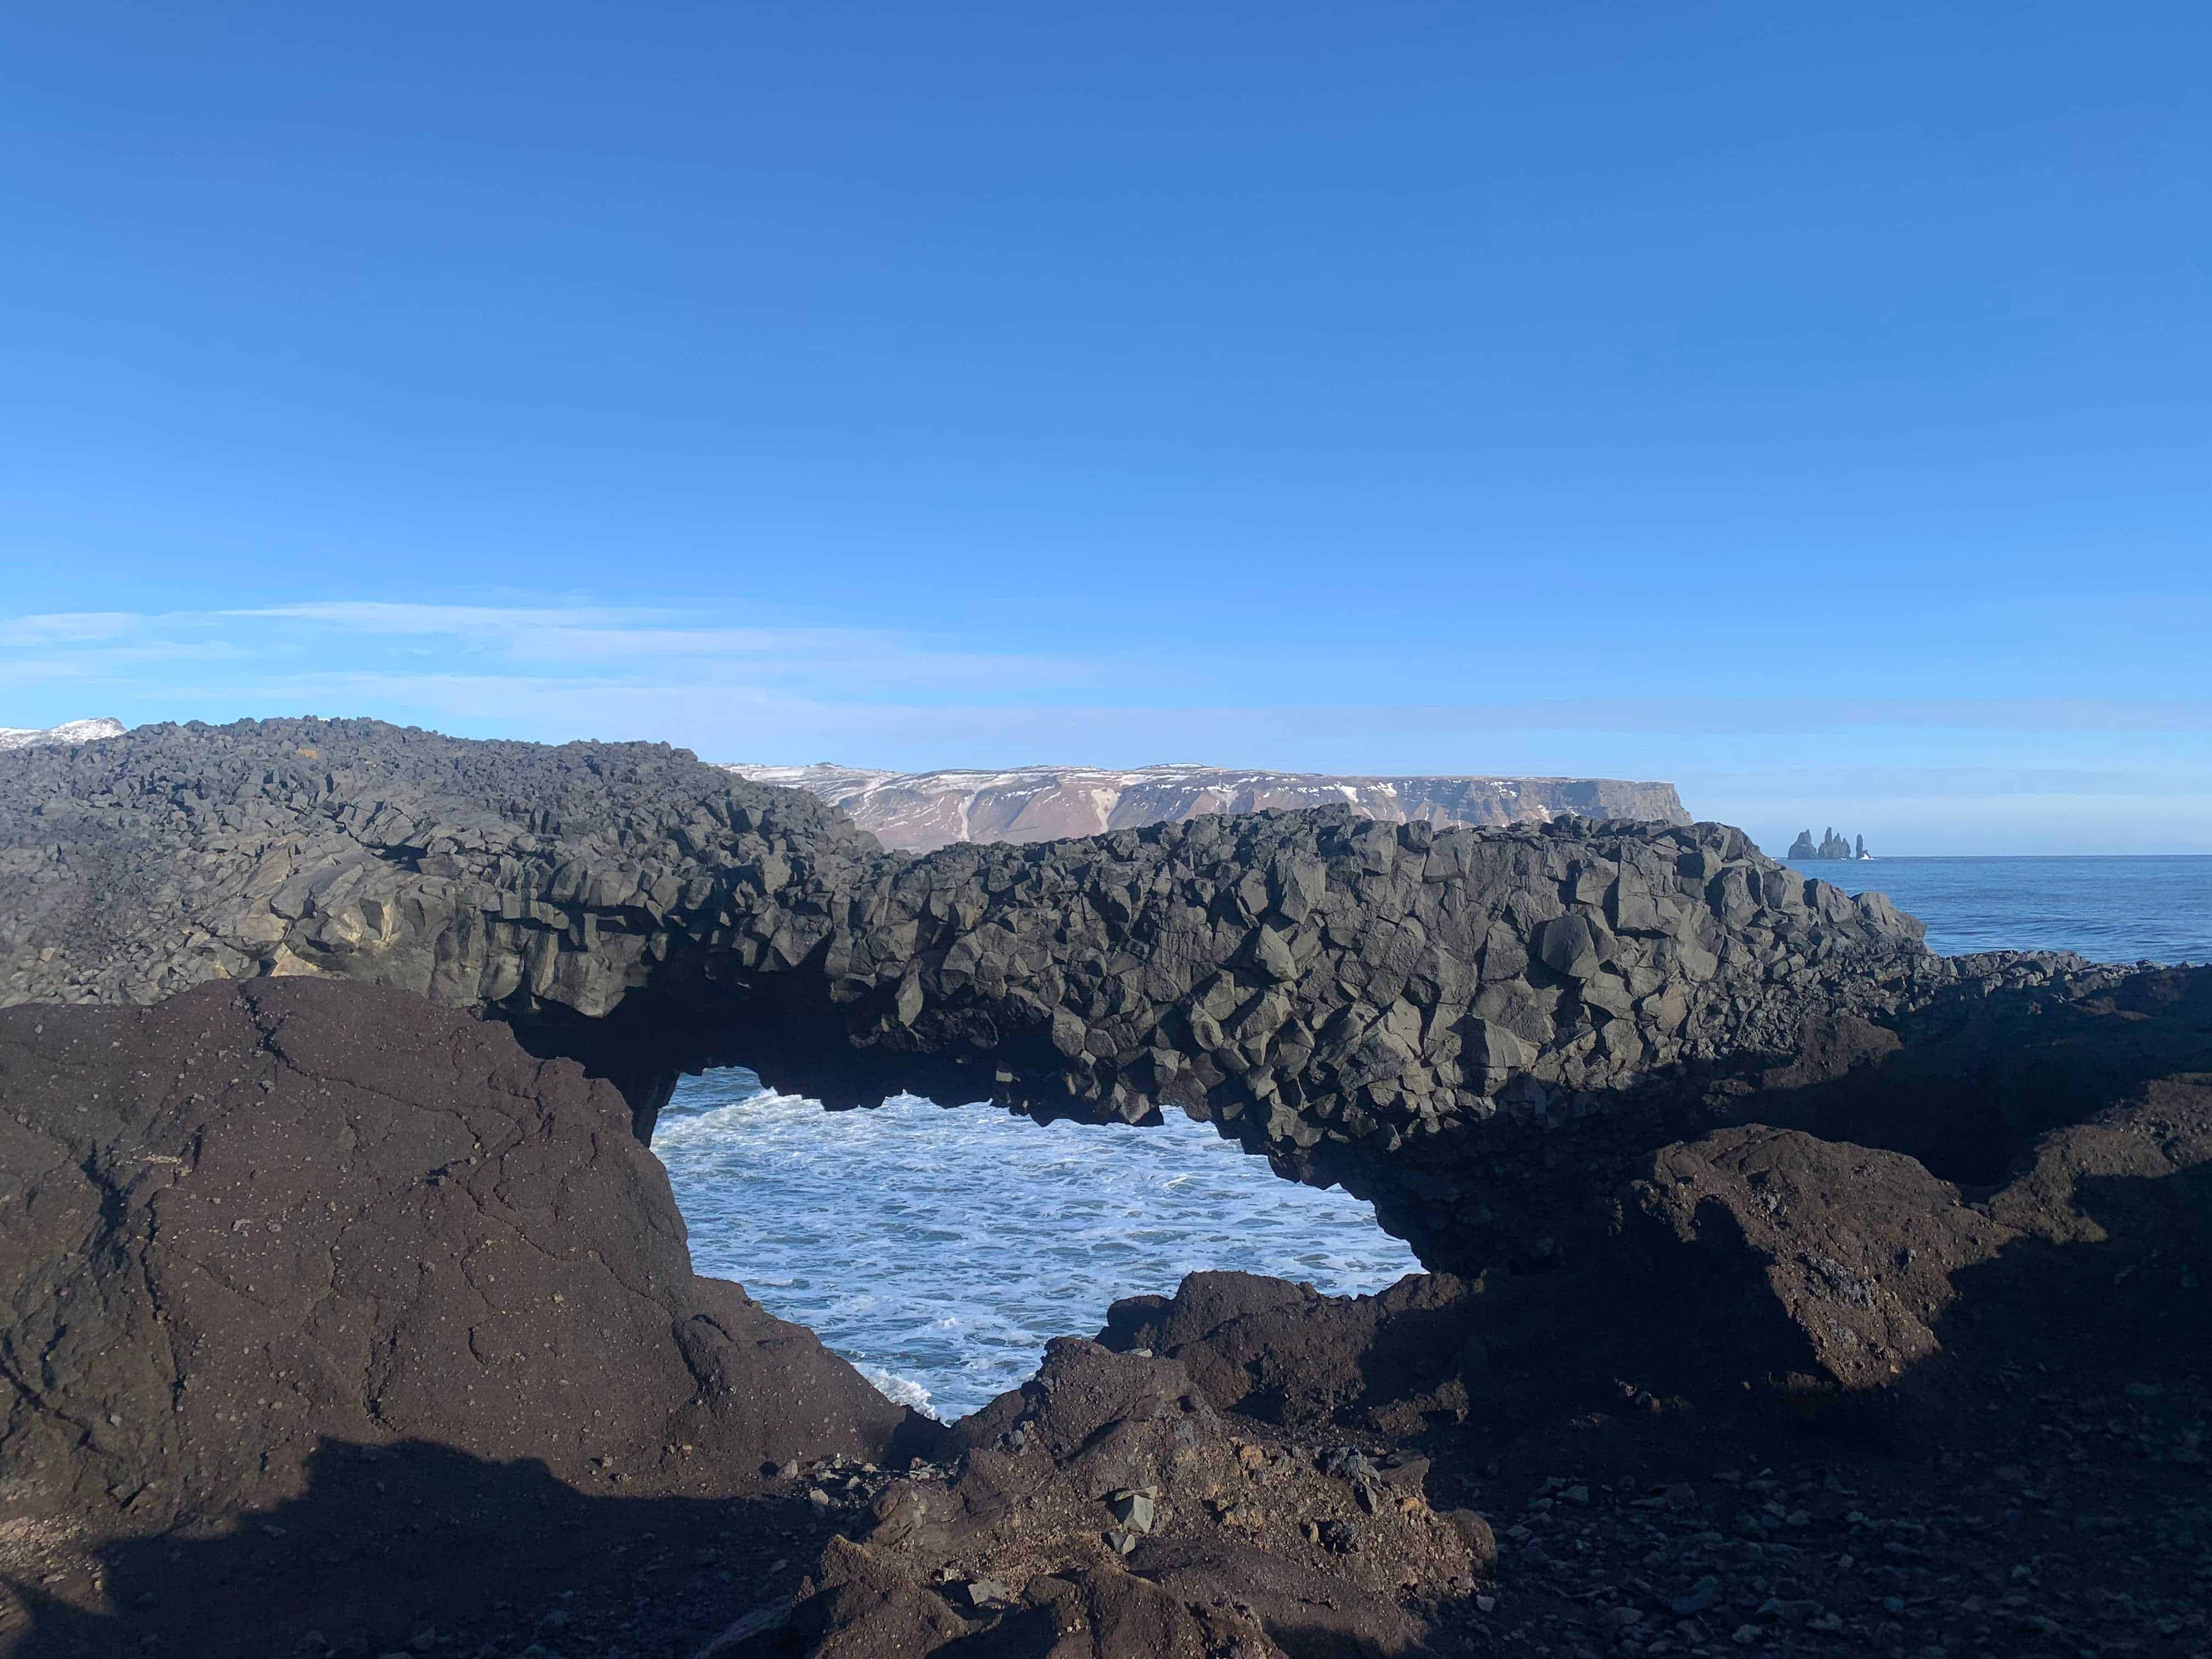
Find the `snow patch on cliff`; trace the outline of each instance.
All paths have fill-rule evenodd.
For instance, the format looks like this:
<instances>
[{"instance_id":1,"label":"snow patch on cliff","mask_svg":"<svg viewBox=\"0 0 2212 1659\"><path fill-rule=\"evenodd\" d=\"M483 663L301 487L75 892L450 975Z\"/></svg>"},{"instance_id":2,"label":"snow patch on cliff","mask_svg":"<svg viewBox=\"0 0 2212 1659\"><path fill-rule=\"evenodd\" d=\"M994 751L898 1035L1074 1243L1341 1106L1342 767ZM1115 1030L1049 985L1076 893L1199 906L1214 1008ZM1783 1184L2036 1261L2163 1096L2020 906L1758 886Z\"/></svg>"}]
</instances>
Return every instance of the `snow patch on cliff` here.
<instances>
[{"instance_id":1,"label":"snow patch on cliff","mask_svg":"<svg viewBox=\"0 0 2212 1659\"><path fill-rule=\"evenodd\" d=\"M49 728L19 728L0 727L0 750L95 741L123 736L126 729L120 721L105 716L63 723Z\"/></svg>"},{"instance_id":2,"label":"snow patch on cliff","mask_svg":"<svg viewBox=\"0 0 2212 1659\"><path fill-rule=\"evenodd\" d=\"M889 848L923 852L958 841L1041 842L1218 812L1306 808L1342 801L1364 816L1394 823L1419 820L1440 827L1547 821L1562 814L1690 823L1671 784L1596 779L1509 779L1480 776L1336 776L1170 763L1132 769L1032 765L994 771L959 768L913 775L818 763L805 766L731 763L726 769L754 781L809 790L842 810Z\"/></svg>"}]
</instances>

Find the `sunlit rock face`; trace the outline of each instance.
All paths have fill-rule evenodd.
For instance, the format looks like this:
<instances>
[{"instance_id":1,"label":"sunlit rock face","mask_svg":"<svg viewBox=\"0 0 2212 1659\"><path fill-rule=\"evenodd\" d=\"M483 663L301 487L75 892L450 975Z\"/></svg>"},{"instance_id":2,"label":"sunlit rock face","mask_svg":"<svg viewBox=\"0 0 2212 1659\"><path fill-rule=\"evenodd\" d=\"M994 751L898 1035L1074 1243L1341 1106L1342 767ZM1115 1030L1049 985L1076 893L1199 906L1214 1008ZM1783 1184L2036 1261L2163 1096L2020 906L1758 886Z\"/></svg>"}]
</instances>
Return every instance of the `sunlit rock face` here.
<instances>
[{"instance_id":1,"label":"sunlit rock face","mask_svg":"<svg viewBox=\"0 0 2212 1659\"><path fill-rule=\"evenodd\" d=\"M763 1464L818 1449L884 1456L908 1419L807 1332L770 1317L733 1284L693 1276L684 1228L661 1166L626 1133L627 1111L614 1091L567 1063L529 1057L506 1030L391 990L338 981L203 986L152 1008L20 1008L0 1014L0 1171L16 1202L0 1207L0 1295L9 1353L38 1358L0 1369L0 1486L17 1514L95 1516L120 1532L144 1533L298 1496L319 1444L429 1441L489 1460L537 1456L572 1485L603 1484L609 1468L641 1492L748 1491Z\"/></svg>"},{"instance_id":2,"label":"sunlit rock face","mask_svg":"<svg viewBox=\"0 0 2212 1659\"><path fill-rule=\"evenodd\" d=\"M961 841L1030 842L1087 836L1208 815L1346 805L1358 816L1391 823L1414 822L1444 827L1540 823L1567 816L1690 823L1672 784L1601 779L1333 775L1170 763L1133 769L1038 766L996 770L951 769L907 775L824 763L805 766L732 765L729 771L751 781L807 790L832 803L891 848L924 852Z\"/></svg>"}]
</instances>

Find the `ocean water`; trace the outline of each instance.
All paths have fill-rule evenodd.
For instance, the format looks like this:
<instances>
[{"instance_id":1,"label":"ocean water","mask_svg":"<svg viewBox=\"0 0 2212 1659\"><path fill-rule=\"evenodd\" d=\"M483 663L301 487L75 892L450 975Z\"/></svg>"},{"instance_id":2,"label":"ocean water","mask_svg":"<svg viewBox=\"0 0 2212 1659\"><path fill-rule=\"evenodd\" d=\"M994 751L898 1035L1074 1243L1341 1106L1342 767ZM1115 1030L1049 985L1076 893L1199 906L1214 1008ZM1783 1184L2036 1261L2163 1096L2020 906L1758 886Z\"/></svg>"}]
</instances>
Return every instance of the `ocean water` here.
<instances>
[{"instance_id":1,"label":"ocean water","mask_svg":"<svg viewBox=\"0 0 2212 1659\"><path fill-rule=\"evenodd\" d=\"M1929 946L1946 955L2000 949L2072 950L2099 962L2212 963L2212 856L2036 857L1897 857L1863 862L1790 861L1802 872L1832 882L1851 894L1874 890L1928 925Z\"/></svg>"},{"instance_id":2,"label":"ocean water","mask_svg":"<svg viewBox=\"0 0 2212 1659\"><path fill-rule=\"evenodd\" d=\"M1171 1293L1188 1271L1229 1267L1309 1282L1329 1294L1373 1291L1420 1267L1409 1249L1376 1226L1371 1206L1337 1189L1318 1190L1284 1181L1212 1129L1171 1111L1158 1127L1034 1122L981 1103L948 1109L915 1096L897 1096L872 1109L830 1113L813 1101L762 1089L752 1073L734 1068L684 1080L653 1139L688 1223L696 1270L738 1280L772 1313L807 1325L890 1396L949 1419L975 1408L1032 1373L1049 1337L1097 1333L1111 1301L1136 1293Z\"/></svg>"},{"instance_id":3,"label":"ocean water","mask_svg":"<svg viewBox=\"0 0 2212 1659\"><path fill-rule=\"evenodd\" d=\"M1372 1292L1419 1267L1405 1244L1382 1233L1365 1202L1285 1182L1209 1128L1171 1112L1162 1127L1039 1125L981 1104L947 1109L909 1095L862 1111L827 1113L815 1102L763 1089L752 1073L732 1069L684 1080L653 1139L688 1221L697 1270L739 1280L772 1312L809 1326L890 1395L950 1419L1026 1378L1050 1336L1095 1333L1116 1297L1172 1291L1188 1271L1232 1267L1310 1282L1328 1293ZM1902 858L1799 866L1854 893L1871 888L1928 923L1930 946L1948 954L2005 947L2075 950L2096 961L2212 961L2212 858Z\"/></svg>"}]
</instances>

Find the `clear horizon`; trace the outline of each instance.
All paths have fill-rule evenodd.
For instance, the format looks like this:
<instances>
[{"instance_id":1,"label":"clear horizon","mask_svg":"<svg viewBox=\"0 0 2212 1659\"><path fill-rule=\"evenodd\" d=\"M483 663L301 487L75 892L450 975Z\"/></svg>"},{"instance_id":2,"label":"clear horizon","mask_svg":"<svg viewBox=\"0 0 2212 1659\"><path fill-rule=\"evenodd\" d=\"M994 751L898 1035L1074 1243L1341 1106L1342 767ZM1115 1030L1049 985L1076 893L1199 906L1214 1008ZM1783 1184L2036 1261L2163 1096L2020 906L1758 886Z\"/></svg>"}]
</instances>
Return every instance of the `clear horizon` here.
<instances>
[{"instance_id":1,"label":"clear horizon","mask_svg":"<svg viewBox=\"0 0 2212 1659\"><path fill-rule=\"evenodd\" d=\"M2164 3L2103 16L2052 3L1790 15L1729 3L1663 15L1606 6L1133 6L1073 17L1000 4L710 11L648 4L169 10L97 1L1 21L0 180L12 257L0 269L0 725L364 714L470 736L666 739L714 758L926 768L1205 760L1316 772L1604 775L1673 781L1694 814L1741 824L1771 854L1829 824L1899 855L2212 852L2212 425L2205 62L2212 13Z\"/></svg>"}]
</instances>

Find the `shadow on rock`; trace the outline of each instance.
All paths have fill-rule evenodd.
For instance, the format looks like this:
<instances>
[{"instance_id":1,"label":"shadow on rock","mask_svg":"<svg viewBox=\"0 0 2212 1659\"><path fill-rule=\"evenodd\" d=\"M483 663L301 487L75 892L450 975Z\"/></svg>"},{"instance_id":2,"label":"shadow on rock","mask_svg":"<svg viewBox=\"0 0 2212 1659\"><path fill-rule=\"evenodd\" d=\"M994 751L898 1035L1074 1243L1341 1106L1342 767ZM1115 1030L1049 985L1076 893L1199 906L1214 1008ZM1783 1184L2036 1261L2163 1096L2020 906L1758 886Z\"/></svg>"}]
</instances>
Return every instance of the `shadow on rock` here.
<instances>
[{"instance_id":1,"label":"shadow on rock","mask_svg":"<svg viewBox=\"0 0 2212 1659\"><path fill-rule=\"evenodd\" d=\"M1881 1025L1849 1016L1813 1021L1791 1060L1768 1071L1738 1109L1750 1120L1806 1131L1818 1137L1906 1153L1943 1178L1970 1186L1994 1186L2011 1177L2039 1138L2139 1097L2154 1079L2212 1066L2212 969L2140 970L2076 996L2058 987L1996 989L1982 995L1976 986Z\"/></svg>"},{"instance_id":2,"label":"shadow on rock","mask_svg":"<svg viewBox=\"0 0 2212 1659\"><path fill-rule=\"evenodd\" d=\"M86 1611L80 1579L70 1601L34 1584L13 1586L32 1611L31 1628L11 1651L20 1659L84 1659L90 1656L339 1656L352 1659L397 1650L514 1652L534 1638L557 1647L560 1632L586 1624L654 1654L697 1644L774 1587L775 1559L788 1556L783 1578L823 1531L804 1498L621 1498L577 1492L534 1460L498 1463L419 1441L373 1446L325 1440L308 1459L306 1489L287 1503L234 1517L213 1537L169 1535L107 1542L95 1553L108 1612Z\"/></svg>"},{"instance_id":3,"label":"shadow on rock","mask_svg":"<svg viewBox=\"0 0 2212 1659\"><path fill-rule=\"evenodd\" d=\"M1941 1367L1972 1380L2008 1365L2040 1365L2078 1377L2122 1379L2177 1372L2212 1373L2212 1162L2169 1173L2087 1176L2075 1188L2072 1213L2052 1218L2060 1224L2023 1234L1991 1261L1966 1268L1953 1277L1957 1300L1938 1328L1943 1350Z\"/></svg>"}]
</instances>

